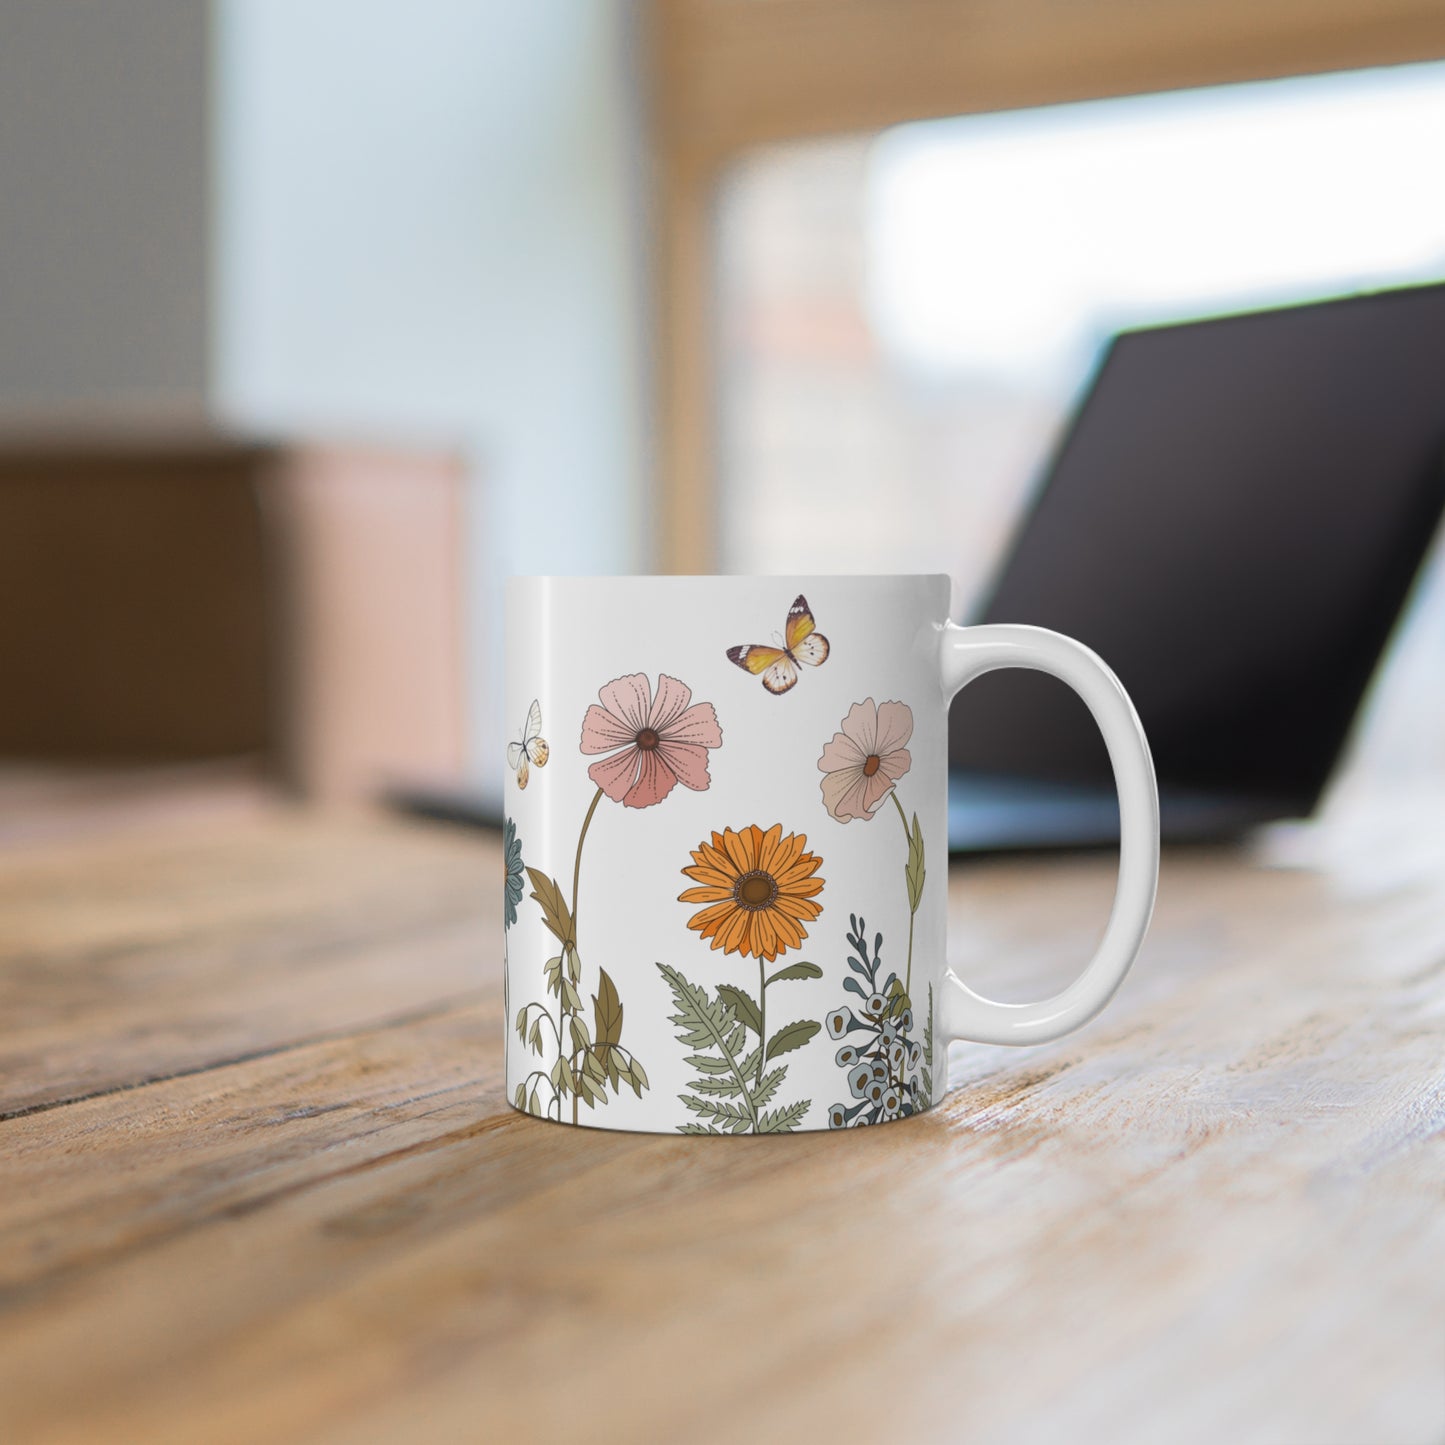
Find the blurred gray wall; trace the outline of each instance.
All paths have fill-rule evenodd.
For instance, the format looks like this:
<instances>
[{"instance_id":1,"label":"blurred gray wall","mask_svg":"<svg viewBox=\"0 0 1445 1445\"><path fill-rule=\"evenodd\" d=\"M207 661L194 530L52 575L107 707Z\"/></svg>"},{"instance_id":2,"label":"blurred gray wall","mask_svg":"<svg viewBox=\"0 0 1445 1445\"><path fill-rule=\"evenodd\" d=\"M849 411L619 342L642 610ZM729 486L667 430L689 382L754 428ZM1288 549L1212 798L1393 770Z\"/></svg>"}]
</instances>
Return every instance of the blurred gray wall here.
<instances>
[{"instance_id":1,"label":"blurred gray wall","mask_svg":"<svg viewBox=\"0 0 1445 1445\"><path fill-rule=\"evenodd\" d=\"M467 436L481 448L502 514L567 503L578 524L534 547L519 530L517 561L590 566L630 549L637 516L614 501L631 493L636 470L640 199L636 194L627 4L601 0L218 0L215 395L226 412L251 421Z\"/></svg>"},{"instance_id":2,"label":"blurred gray wall","mask_svg":"<svg viewBox=\"0 0 1445 1445\"><path fill-rule=\"evenodd\" d=\"M209 143L208 64L210 13L198 0L4 0L0 5L0 413L49 414L84 409L198 412L204 405L209 349L207 314Z\"/></svg>"},{"instance_id":3,"label":"blurred gray wall","mask_svg":"<svg viewBox=\"0 0 1445 1445\"><path fill-rule=\"evenodd\" d=\"M252 428L462 441L476 459L469 532L471 748L479 781L500 787L507 721L501 716L501 580L509 573L606 573L645 565L649 544L644 505L646 470L642 142L633 0L216 0L216 172L214 402L223 416Z\"/></svg>"},{"instance_id":4,"label":"blurred gray wall","mask_svg":"<svg viewBox=\"0 0 1445 1445\"><path fill-rule=\"evenodd\" d=\"M472 753L479 778L500 786L505 727L499 695L502 579L510 572L604 573L642 566L648 557L643 145L632 0L0 0L0 418L101 410L127 417L199 412L252 433L456 443L475 459L468 536Z\"/></svg>"}]
</instances>

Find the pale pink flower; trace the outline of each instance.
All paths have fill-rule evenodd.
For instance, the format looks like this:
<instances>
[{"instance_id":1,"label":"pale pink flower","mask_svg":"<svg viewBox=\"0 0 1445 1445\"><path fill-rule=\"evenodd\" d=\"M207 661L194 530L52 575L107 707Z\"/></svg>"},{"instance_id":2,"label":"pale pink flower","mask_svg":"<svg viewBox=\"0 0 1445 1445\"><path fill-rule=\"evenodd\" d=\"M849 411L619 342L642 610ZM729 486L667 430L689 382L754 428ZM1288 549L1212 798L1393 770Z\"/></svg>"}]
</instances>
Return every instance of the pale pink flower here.
<instances>
[{"instance_id":1,"label":"pale pink flower","mask_svg":"<svg viewBox=\"0 0 1445 1445\"><path fill-rule=\"evenodd\" d=\"M817 765L824 775L820 786L827 811L840 822L870 818L898 781L909 771L912 759L905 745L911 737L913 722L910 708L899 701L889 701L877 706L872 698L853 705L842 722L841 729L825 747Z\"/></svg>"},{"instance_id":2,"label":"pale pink flower","mask_svg":"<svg viewBox=\"0 0 1445 1445\"><path fill-rule=\"evenodd\" d=\"M709 788L708 749L720 747L723 736L711 703L691 704L691 690L679 680L659 674L655 699L645 674L633 674L616 679L598 690L602 706L591 705L583 721L580 750L585 754L612 754L588 767L588 776L610 798L634 809L662 802L678 781L697 792Z\"/></svg>"}]
</instances>

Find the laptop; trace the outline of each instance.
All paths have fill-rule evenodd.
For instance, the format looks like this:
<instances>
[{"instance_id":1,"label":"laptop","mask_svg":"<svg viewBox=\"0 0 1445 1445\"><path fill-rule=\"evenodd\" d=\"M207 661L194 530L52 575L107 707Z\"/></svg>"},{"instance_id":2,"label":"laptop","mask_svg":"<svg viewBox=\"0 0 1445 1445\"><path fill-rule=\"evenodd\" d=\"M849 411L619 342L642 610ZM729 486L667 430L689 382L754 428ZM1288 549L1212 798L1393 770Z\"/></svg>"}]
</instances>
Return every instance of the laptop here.
<instances>
[{"instance_id":1,"label":"laptop","mask_svg":"<svg viewBox=\"0 0 1445 1445\"><path fill-rule=\"evenodd\" d=\"M1149 737L1160 786L1162 828L1166 841L1224 841L1272 819L1309 816L1320 798L1445 507L1445 285L1431 285L1121 333L1112 340L983 603L968 621L1034 624L1073 635L1101 654L1129 691ZM1108 756L1085 708L1061 682L1041 674L1013 671L985 675L958 695L950 716L950 846L953 851L1109 845L1118 840L1118 817Z\"/></svg>"}]
</instances>

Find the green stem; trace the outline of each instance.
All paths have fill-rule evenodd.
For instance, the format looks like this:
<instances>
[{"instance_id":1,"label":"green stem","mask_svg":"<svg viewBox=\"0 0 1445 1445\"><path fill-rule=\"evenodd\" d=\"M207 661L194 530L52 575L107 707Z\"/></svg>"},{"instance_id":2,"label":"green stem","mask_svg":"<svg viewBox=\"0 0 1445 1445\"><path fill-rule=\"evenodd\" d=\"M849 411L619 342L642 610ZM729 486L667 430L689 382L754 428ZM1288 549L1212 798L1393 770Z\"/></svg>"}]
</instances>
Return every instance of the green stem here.
<instances>
[{"instance_id":1,"label":"green stem","mask_svg":"<svg viewBox=\"0 0 1445 1445\"><path fill-rule=\"evenodd\" d=\"M760 956L759 961L760 984L759 1005L759 1025L760 1029L759 1050L759 1058L756 1075L757 1087L761 1089L765 1062L766 1038L766 964Z\"/></svg>"},{"instance_id":2,"label":"green stem","mask_svg":"<svg viewBox=\"0 0 1445 1445\"><path fill-rule=\"evenodd\" d=\"M909 934L905 986L905 992L908 996L911 1008L911 963L912 959L916 908L910 907L910 915ZM897 795L896 788L890 793L905 831L905 837L911 850L912 842L912 831Z\"/></svg>"},{"instance_id":3,"label":"green stem","mask_svg":"<svg viewBox=\"0 0 1445 1445\"><path fill-rule=\"evenodd\" d=\"M730 1067L733 1075L741 1087L741 1093L752 1119L752 1132L756 1134L759 1117L757 1107L748 1090L747 1081L735 1056L727 1044L726 1036L717 1032L704 1012L703 1016L708 1032L716 1046L723 1055Z\"/></svg>"},{"instance_id":4,"label":"green stem","mask_svg":"<svg viewBox=\"0 0 1445 1445\"><path fill-rule=\"evenodd\" d=\"M916 913L910 912L909 936L905 983L905 993L909 999L909 1003L911 1008L911 965L913 949L914 928Z\"/></svg>"},{"instance_id":5,"label":"green stem","mask_svg":"<svg viewBox=\"0 0 1445 1445\"><path fill-rule=\"evenodd\" d=\"M594 814L603 795L603 789L599 787L586 814L579 837L574 865L574 873L571 906L572 928L572 941L575 948L576 941L576 923L580 864L584 842Z\"/></svg>"},{"instance_id":6,"label":"green stem","mask_svg":"<svg viewBox=\"0 0 1445 1445\"><path fill-rule=\"evenodd\" d=\"M599 786L585 816L579 836L575 857L571 909L571 951L575 954L577 939L577 912L580 865L584 843L594 814L603 795L603 789ZM559 1054L562 1048L561 1037L561 1022L565 1006L563 1000L559 998L559 1023L558 1032ZM573 1124L578 1123L578 1099L574 1077L573 1098ZM567 951L564 947L563 968L567 968Z\"/></svg>"}]
</instances>

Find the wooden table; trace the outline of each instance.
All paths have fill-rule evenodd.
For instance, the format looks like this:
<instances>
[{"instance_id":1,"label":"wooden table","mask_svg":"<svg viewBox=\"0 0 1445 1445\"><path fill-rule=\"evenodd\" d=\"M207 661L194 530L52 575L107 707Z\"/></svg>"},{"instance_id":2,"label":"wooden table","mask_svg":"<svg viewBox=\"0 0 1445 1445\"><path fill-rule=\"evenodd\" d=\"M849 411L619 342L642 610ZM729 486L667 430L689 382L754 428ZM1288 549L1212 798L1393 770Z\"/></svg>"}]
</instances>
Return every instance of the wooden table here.
<instances>
[{"instance_id":1,"label":"wooden table","mask_svg":"<svg viewBox=\"0 0 1445 1445\"><path fill-rule=\"evenodd\" d=\"M955 1048L953 1093L923 1118L855 1134L711 1141L568 1130L512 1113L502 1098L497 843L435 826L274 811L0 853L0 1441L200 1441L949 1441L1424 1445L1445 1438L1445 817L1437 799L1306 835L1267 862L1233 851L1168 855L1156 926L1136 970L1104 1017L1071 1039L1038 1049ZM956 967L998 995L1019 998L1063 982L1099 933L1113 880L1109 857L968 864L951 877Z\"/></svg>"}]
</instances>

